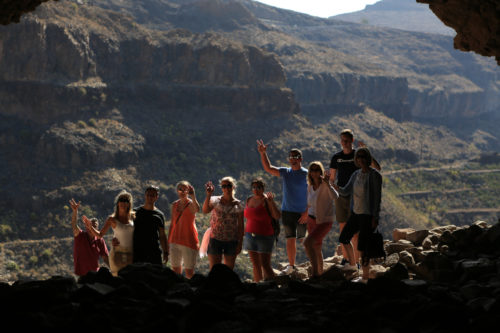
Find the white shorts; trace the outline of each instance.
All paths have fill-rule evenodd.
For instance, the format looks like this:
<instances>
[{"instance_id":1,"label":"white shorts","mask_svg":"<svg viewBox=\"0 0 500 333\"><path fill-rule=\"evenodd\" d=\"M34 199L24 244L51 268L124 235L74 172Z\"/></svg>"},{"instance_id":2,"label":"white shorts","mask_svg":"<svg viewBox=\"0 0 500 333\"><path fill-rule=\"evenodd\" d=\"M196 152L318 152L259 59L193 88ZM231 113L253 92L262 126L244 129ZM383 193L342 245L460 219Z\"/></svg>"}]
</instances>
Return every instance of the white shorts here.
<instances>
[{"instance_id":1,"label":"white shorts","mask_svg":"<svg viewBox=\"0 0 500 333\"><path fill-rule=\"evenodd\" d=\"M169 258L172 267L181 267L182 262L185 269L194 269L197 259L199 251L179 244L171 243L169 245Z\"/></svg>"}]
</instances>

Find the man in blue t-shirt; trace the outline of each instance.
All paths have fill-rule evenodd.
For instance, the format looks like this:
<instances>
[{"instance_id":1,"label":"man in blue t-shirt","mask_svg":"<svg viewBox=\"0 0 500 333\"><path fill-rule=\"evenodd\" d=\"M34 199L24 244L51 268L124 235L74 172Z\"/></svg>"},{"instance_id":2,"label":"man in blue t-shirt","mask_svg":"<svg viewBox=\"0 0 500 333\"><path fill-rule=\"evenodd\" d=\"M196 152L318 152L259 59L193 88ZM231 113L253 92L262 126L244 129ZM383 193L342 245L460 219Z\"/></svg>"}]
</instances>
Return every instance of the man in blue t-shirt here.
<instances>
[{"instance_id":1,"label":"man in blue t-shirt","mask_svg":"<svg viewBox=\"0 0 500 333\"><path fill-rule=\"evenodd\" d=\"M257 140L258 148L261 158L261 162L265 171L274 176L281 177L283 186L282 221L285 230L286 242L286 247L289 264L283 272L289 275L294 269L296 254L296 239L302 240L305 236L307 227L306 223L307 219L307 169L302 167L302 154L300 150L295 148L290 150L288 157L289 159L290 167L276 167L271 164L266 151L267 147L262 140Z\"/></svg>"}]
</instances>

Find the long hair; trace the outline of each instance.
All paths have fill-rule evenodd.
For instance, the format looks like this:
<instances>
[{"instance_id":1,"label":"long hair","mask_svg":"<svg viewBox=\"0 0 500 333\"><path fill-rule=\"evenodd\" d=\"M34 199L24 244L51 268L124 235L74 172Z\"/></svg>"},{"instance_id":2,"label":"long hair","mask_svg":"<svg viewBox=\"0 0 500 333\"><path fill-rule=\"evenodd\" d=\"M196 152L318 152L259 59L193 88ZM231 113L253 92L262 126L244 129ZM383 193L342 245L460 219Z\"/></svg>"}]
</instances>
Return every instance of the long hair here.
<instances>
[{"instance_id":1,"label":"long hair","mask_svg":"<svg viewBox=\"0 0 500 333\"><path fill-rule=\"evenodd\" d=\"M128 219L134 219L135 217L135 212L133 212L133 199L132 195L128 192L124 190L123 189L115 198L115 207L114 212L112 215L113 218L118 218L119 216L119 211L118 204L119 200L123 198L128 200L129 205L127 213Z\"/></svg>"},{"instance_id":2,"label":"long hair","mask_svg":"<svg viewBox=\"0 0 500 333\"><path fill-rule=\"evenodd\" d=\"M321 162L319 161L314 161L309 164L307 178L307 182L309 185L313 185L314 183L314 182L311 175L311 168L315 166L319 167L321 171L320 174L322 177L324 174L324 168Z\"/></svg>"}]
</instances>

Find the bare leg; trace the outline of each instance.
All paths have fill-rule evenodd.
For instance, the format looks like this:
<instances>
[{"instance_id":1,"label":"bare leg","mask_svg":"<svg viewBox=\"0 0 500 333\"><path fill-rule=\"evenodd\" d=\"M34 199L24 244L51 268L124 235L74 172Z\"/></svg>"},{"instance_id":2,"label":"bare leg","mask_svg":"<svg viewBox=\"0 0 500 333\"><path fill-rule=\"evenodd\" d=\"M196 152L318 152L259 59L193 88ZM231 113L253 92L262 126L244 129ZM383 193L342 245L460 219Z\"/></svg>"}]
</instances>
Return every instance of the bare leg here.
<instances>
[{"instance_id":1,"label":"bare leg","mask_svg":"<svg viewBox=\"0 0 500 333\"><path fill-rule=\"evenodd\" d=\"M253 274L254 280L255 282L259 282L263 278L262 269L261 257L260 257L259 253L258 253L254 251L248 251L253 267Z\"/></svg>"},{"instance_id":2,"label":"bare leg","mask_svg":"<svg viewBox=\"0 0 500 333\"><path fill-rule=\"evenodd\" d=\"M229 267L229 268L234 269L235 262L236 258L236 255L231 256L227 255L224 255L224 264Z\"/></svg>"},{"instance_id":3,"label":"bare leg","mask_svg":"<svg viewBox=\"0 0 500 333\"><path fill-rule=\"evenodd\" d=\"M346 224L346 222L339 222L339 236ZM348 259L348 253L347 253L345 248L343 247L345 246L341 246L343 256L347 261Z\"/></svg>"},{"instance_id":4,"label":"bare leg","mask_svg":"<svg viewBox=\"0 0 500 333\"><path fill-rule=\"evenodd\" d=\"M185 271L185 274L186 278L191 279L193 277L194 273L194 269L187 269L187 268L183 271Z\"/></svg>"},{"instance_id":5,"label":"bare leg","mask_svg":"<svg viewBox=\"0 0 500 333\"><path fill-rule=\"evenodd\" d=\"M264 279L267 280L271 279L275 277L275 274L272 268L271 263L271 253L260 253L260 260L261 262Z\"/></svg>"},{"instance_id":6,"label":"bare leg","mask_svg":"<svg viewBox=\"0 0 500 333\"><path fill-rule=\"evenodd\" d=\"M172 267L172 270L176 273L180 275L182 274L182 267L178 266L180 267Z\"/></svg>"},{"instance_id":7,"label":"bare leg","mask_svg":"<svg viewBox=\"0 0 500 333\"><path fill-rule=\"evenodd\" d=\"M364 280L368 280L369 278L370 265L370 261L368 259L368 263L367 261L366 265L365 265L362 260L362 277ZM360 251L360 252L361 258L363 253L363 252Z\"/></svg>"},{"instance_id":8,"label":"bare leg","mask_svg":"<svg viewBox=\"0 0 500 333\"><path fill-rule=\"evenodd\" d=\"M289 265L294 266L295 266L296 250L296 238L287 238L286 241L286 246L287 254L289 262Z\"/></svg>"},{"instance_id":9,"label":"bare leg","mask_svg":"<svg viewBox=\"0 0 500 333\"><path fill-rule=\"evenodd\" d=\"M359 263L360 261L361 256L359 251L358 250L358 244L359 232L355 234L352 239L351 242L353 246L354 254L354 258L356 263Z\"/></svg>"},{"instance_id":10,"label":"bare leg","mask_svg":"<svg viewBox=\"0 0 500 333\"><path fill-rule=\"evenodd\" d=\"M312 276L319 276L318 263L318 258L317 254L315 250L314 242L315 240L309 235L305 238L304 243L304 245L306 253L309 258L312 268Z\"/></svg>"},{"instance_id":11,"label":"bare leg","mask_svg":"<svg viewBox=\"0 0 500 333\"><path fill-rule=\"evenodd\" d=\"M211 270L214 265L222 262L222 255L216 255L208 254L209 264L209 269Z\"/></svg>"},{"instance_id":12,"label":"bare leg","mask_svg":"<svg viewBox=\"0 0 500 333\"><path fill-rule=\"evenodd\" d=\"M315 245L314 249L317 256L318 274L318 275L322 275L323 273L323 259L322 248L322 244L317 244L319 245Z\"/></svg>"},{"instance_id":13,"label":"bare leg","mask_svg":"<svg viewBox=\"0 0 500 333\"><path fill-rule=\"evenodd\" d=\"M350 265L354 265L356 264L354 254L353 248L350 242L349 244L342 244L342 248L344 249L347 254L347 255L346 259L349 261Z\"/></svg>"}]
</instances>

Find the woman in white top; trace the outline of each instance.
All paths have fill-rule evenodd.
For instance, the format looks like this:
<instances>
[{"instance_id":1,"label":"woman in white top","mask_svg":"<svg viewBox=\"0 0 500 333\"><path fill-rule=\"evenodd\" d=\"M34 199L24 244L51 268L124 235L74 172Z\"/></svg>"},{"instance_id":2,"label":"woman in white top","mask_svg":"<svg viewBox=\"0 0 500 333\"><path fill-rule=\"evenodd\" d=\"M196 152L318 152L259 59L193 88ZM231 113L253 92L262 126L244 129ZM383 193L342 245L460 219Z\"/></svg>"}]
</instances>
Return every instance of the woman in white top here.
<instances>
[{"instance_id":1,"label":"woman in white top","mask_svg":"<svg viewBox=\"0 0 500 333\"><path fill-rule=\"evenodd\" d=\"M355 265L353 248L350 242L354 234L359 232L358 247L362 261L362 281L366 282L369 277L370 263L370 258L366 251L369 249L369 235L378 227L381 203L382 181L382 177L376 169L370 167L372 160L371 152L365 146L356 150L354 158L356 165L361 167L353 173L345 186L339 188L339 192L343 195L352 195L352 209L351 214L346 224L339 237L339 241L345 249L351 266Z\"/></svg>"},{"instance_id":2,"label":"woman in white top","mask_svg":"<svg viewBox=\"0 0 500 333\"><path fill-rule=\"evenodd\" d=\"M131 194L126 191L122 191L117 196L115 200L115 209L113 214L109 216L101 230L99 231L86 223L87 228L97 237L103 237L107 232L110 227L113 229L114 237L119 241L119 245L113 246L110 255L110 263L111 273L115 276L117 276L119 270L132 263L133 238L134 227L133 220L135 215L132 209L133 205L133 199Z\"/></svg>"},{"instance_id":3,"label":"woman in white top","mask_svg":"<svg viewBox=\"0 0 500 333\"><path fill-rule=\"evenodd\" d=\"M308 186L307 192L308 194L308 220L307 224L308 234L304 241L304 246L312 267L312 277L320 276L323 272L323 265L322 242L325 237L332 227L334 219L334 200L338 198L338 192L329 184L329 175L325 174L324 167L320 161L310 163L307 176Z\"/></svg>"}]
</instances>

